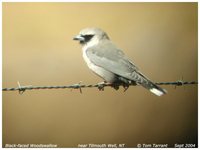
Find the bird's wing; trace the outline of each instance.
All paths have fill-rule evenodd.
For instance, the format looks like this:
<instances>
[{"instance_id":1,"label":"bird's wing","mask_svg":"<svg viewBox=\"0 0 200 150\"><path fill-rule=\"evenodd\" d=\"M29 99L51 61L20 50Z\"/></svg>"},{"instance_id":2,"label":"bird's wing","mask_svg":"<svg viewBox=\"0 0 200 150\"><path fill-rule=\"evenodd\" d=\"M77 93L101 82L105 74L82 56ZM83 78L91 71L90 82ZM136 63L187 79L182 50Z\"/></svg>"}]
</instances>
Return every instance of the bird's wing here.
<instances>
[{"instance_id":1,"label":"bird's wing","mask_svg":"<svg viewBox=\"0 0 200 150\"><path fill-rule=\"evenodd\" d=\"M86 54L90 61L96 65L101 67L113 73L131 80L133 80L139 83L144 82L144 79L148 79L143 75L141 74L136 66L130 61L129 60L120 49L117 48L112 42L108 41L104 41L104 42L98 44L98 45L90 47L86 50Z\"/></svg>"},{"instance_id":2,"label":"bird's wing","mask_svg":"<svg viewBox=\"0 0 200 150\"><path fill-rule=\"evenodd\" d=\"M140 72L136 66L127 58L121 50L116 47L115 46L115 45L111 43L113 42L108 41L101 43L98 44L98 45L90 47L86 50L86 54L90 61L96 65L105 69L115 74L128 79L134 81L139 84L140 84L147 89L148 89L153 93L159 96L160 96L167 93L167 91L161 88L152 82Z\"/></svg>"}]
</instances>

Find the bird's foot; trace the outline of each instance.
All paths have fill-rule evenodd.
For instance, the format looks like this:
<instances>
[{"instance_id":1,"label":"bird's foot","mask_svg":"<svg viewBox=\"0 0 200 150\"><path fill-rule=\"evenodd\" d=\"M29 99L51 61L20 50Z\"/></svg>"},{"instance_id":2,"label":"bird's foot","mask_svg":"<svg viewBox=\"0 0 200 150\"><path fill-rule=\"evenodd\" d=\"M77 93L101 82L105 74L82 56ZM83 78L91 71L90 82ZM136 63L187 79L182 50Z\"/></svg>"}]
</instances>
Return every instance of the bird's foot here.
<instances>
[{"instance_id":1,"label":"bird's foot","mask_svg":"<svg viewBox=\"0 0 200 150\"><path fill-rule=\"evenodd\" d=\"M104 88L107 84L107 82L105 81L101 82L100 81L97 85L97 86L99 90L100 91L104 91Z\"/></svg>"},{"instance_id":2,"label":"bird's foot","mask_svg":"<svg viewBox=\"0 0 200 150\"><path fill-rule=\"evenodd\" d=\"M116 83L113 83L109 85L116 90L118 90L120 85L121 84Z\"/></svg>"},{"instance_id":3,"label":"bird's foot","mask_svg":"<svg viewBox=\"0 0 200 150\"><path fill-rule=\"evenodd\" d=\"M128 91L129 85L130 84L124 84L122 85L124 89L124 91L125 93L127 89Z\"/></svg>"},{"instance_id":4,"label":"bird's foot","mask_svg":"<svg viewBox=\"0 0 200 150\"><path fill-rule=\"evenodd\" d=\"M120 85L121 84L115 83L109 83L105 81L98 83L97 86L99 90L100 91L104 91L104 87L106 86L110 86L116 90L118 90Z\"/></svg>"},{"instance_id":5,"label":"bird's foot","mask_svg":"<svg viewBox=\"0 0 200 150\"><path fill-rule=\"evenodd\" d=\"M105 81L98 83L97 86L99 90L100 91L104 91L104 87L107 86L111 86L111 88L115 88L113 89L118 90L121 85L123 86L124 90L124 92L128 89L131 83L117 83L118 82L114 83L109 83ZM137 84L133 84L132 82L132 85L136 85Z\"/></svg>"}]
</instances>

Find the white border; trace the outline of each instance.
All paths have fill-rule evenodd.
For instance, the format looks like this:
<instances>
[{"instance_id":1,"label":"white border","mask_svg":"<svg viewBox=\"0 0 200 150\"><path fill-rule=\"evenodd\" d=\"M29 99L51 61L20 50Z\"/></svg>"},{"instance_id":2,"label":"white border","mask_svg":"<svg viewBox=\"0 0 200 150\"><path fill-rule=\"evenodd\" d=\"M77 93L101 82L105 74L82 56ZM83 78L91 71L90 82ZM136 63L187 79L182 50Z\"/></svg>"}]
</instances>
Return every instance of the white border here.
<instances>
[{"instance_id":1,"label":"white border","mask_svg":"<svg viewBox=\"0 0 200 150\"><path fill-rule=\"evenodd\" d=\"M1 55L0 59L1 63L0 68L1 72L0 77L1 75L1 79L0 82L1 80L0 87L2 89L2 49L3 49L2 46L2 41L3 37L1 36L3 36L2 31L2 2L0 5L1 12L0 10L0 16L1 18L0 23L1 21L0 26L1 39L0 42L1 50L1 54L0 55ZM0 118L1 122L1 132L2 134L0 138L0 143L3 147L2 142L3 131L2 124L2 105L3 101L2 96L2 90L1 90L0 89L1 99L0 108L1 114Z\"/></svg>"},{"instance_id":2,"label":"white border","mask_svg":"<svg viewBox=\"0 0 200 150\"><path fill-rule=\"evenodd\" d=\"M198 2L198 0L152 0L154 1L150 0L2 0L2 2Z\"/></svg>"},{"instance_id":3,"label":"white border","mask_svg":"<svg viewBox=\"0 0 200 150\"><path fill-rule=\"evenodd\" d=\"M198 2L198 0L170 0L166 1L160 0L156 0L152 1L148 0L141 1L137 0L138 1L130 0L123 0L125 1L117 0L113 1L113 0L79 0L57 0L59 1L53 0L20 0L21 1L13 0L3 0L0 4L0 18L1 16L0 32L2 33L2 2ZM0 90L1 97L1 101L0 106L1 114L0 118L1 122L1 134L3 130L2 125L2 102L3 104L2 97L2 90L1 91ZM1 83L0 88L2 89L2 64L1 64L0 69L1 71L1 75L0 73L1 79ZM198 28L199 29L200 29L199 20L200 19L199 14L199 8L198 10ZM0 137L0 141L1 147L3 146L2 139L3 133ZM200 70L199 63L199 58L198 61L198 80L200 76L199 73L199 68ZM2 50L2 35L1 36L0 45ZM2 63L2 51L1 52L1 58L0 56L1 63ZM200 87L198 83L198 96L199 94L199 87ZM198 122L198 134L199 132L199 120ZM198 136L198 144L200 143L200 139ZM9 150L10 149L16 149L16 148L5 148ZM66 148L69 149L80 149L78 148ZM107 149L111 150L113 148L105 148L103 149ZM199 110L198 112L198 121L199 119ZM43 148L36 148L39 150L41 149L42 150ZM198 101L198 109L200 105ZM121 148L119 149L123 150L126 148ZM200 34L199 30L198 30L198 35ZM198 46L199 44L199 37L198 39ZM93 148L91 149L95 149L99 150L97 148ZM53 149L51 148L45 148L46 149ZM139 148L142 149L147 149L145 148ZM164 148L167 149L172 149L170 148ZM199 57L199 52L198 54L198 59ZM21 149L22 148L18 148L17 149ZM32 149L34 148L30 148L28 149ZM56 149L58 149L57 147ZM184 147L183 149L185 149Z\"/></svg>"}]
</instances>

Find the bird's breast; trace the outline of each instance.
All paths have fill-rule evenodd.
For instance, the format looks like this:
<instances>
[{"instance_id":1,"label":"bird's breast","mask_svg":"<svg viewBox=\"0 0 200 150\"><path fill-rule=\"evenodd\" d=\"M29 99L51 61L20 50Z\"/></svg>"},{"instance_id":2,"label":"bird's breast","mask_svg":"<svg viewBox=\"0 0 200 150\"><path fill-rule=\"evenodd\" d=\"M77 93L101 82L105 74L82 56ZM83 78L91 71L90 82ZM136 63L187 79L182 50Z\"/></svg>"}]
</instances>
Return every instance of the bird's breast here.
<instances>
[{"instance_id":1,"label":"bird's breast","mask_svg":"<svg viewBox=\"0 0 200 150\"><path fill-rule=\"evenodd\" d=\"M89 57L88 57L86 53L87 49L84 49L83 47L83 57L89 68L90 69L99 76L108 82L112 83L113 82L116 80L116 75L113 73L109 71L108 71L102 67L96 65L92 62L91 61Z\"/></svg>"}]
</instances>

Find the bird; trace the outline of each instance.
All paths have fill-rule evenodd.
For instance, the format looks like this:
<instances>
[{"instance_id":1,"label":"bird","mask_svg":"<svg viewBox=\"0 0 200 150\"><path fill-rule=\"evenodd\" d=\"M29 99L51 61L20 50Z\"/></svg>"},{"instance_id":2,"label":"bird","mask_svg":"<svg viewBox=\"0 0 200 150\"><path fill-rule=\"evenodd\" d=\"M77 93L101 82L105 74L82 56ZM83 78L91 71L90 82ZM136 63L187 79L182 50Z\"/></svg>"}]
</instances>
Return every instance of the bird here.
<instances>
[{"instance_id":1,"label":"bird","mask_svg":"<svg viewBox=\"0 0 200 150\"><path fill-rule=\"evenodd\" d=\"M136 85L140 85L154 94L158 96L160 96L166 94L167 92L166 90L158 86L143 74L140 71L136 65L131 61L130 60L121 49L116 46L110 39L107 33L101 29L96 27L89 27L91 28L86 28L81 30L78 35L77 35L72 39L74 40L78 40L82 47L82 51L83 57L85 61L89 68L90 69L96 74L102 78L103 78L105 83L110 83L114 85L119 85L119 84L123 85L125 89L129 87L130 84Z\"/></svg>"}]
</instances>

